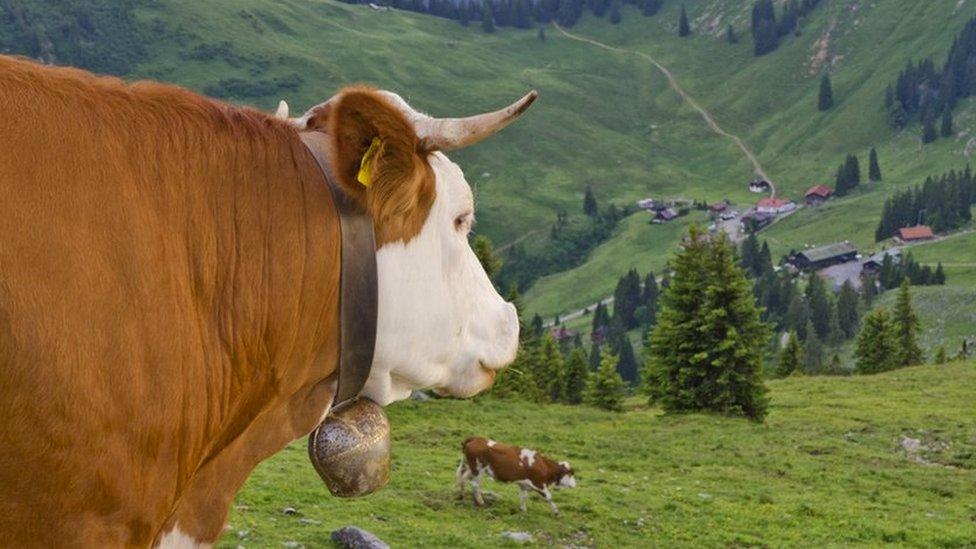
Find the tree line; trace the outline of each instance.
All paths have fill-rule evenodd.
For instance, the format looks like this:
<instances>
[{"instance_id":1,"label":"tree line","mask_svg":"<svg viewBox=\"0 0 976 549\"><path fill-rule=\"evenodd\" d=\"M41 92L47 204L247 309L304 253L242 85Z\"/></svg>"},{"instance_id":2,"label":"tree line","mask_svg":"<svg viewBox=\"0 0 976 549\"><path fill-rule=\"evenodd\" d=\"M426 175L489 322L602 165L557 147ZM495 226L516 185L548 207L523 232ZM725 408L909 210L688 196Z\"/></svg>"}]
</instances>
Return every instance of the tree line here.
<instances>
[{"instance_id":1,"label":"tree line","mask_svg":"<svg viewBox=\"0 0 976 549\"><path fill-rule=\"evenodd\" d=\"M953 134L953 123L952 112L959 100L976 94L976 17L972 17L955 38L953 44L940 69L936 68L935 62L930 58L923 59L917 65L910 60L899 74L895 82L886 88L884 103L892 126L897 129L903 129L915 121L922 123L922 139L925 144Z\"/></svg>"},{"instance_id":2,"label":"tree line","mask_svg":"<svg viewBox=\"0 0 976 549\"><path fill-rule=\"evenodd\" d=\"M772 0L758 0L753 5L751 17L751 31L754 42L754 55L758 57L771 52L778 48L781 38L792 33L799 33L799 27L801 20L819 4L821 0L789 0L783 6L782 12L778 20Z\"/></svg>"},{"instance_id":3,"label":"tree line","mask_svg":"<svg viewBox=\"0 0 976 549\"><path fill-rule=\"evenodd\" d=\"M836 169L834 193L838 197L847 195L861 183L862 179L860 164L858 157L853 154L848 154L842 164ZM882 174L876 149L872 147L869 153L869 159L868 180L872 182L882 181Z\"/></svg>"},{"instance_id":4,"label":"tree line","mask_svg":"<svg viewBox=\"0 0 976 549\"><path fill-rule=\"evenodd\" d=\"M939 176L928 176L922 185L898 192L886 200L883 206L881 218L875 233L876 242L893 236L902 228L923 224L929 225L936 232L943 232L957 229L972 221L971 207L976 201L976 179L968 164L964 171L959 172L952 170Z\"/></svg>"},{"instance_id":5,"label":"tree line","mask_svg":"<svg viewBox=\"0 0 976 549\"><path fill-rule=\"evenodd\" d=\"M631 213L629 206L620 209L612 203L602 210L589 186L584 192L583 207L584 216L570 216L565 210L556 211L556 218L550 228L548 237L542 245L535 245L530 248L521 243L517 243L511 246L504 255L504 264L499 271L498 280L500 287L506 288L514 284L524 293L539 277L575 267L583 262L591 250L609 238L620 220Z\"/></svg>"},{"instance_id":6,"label":"tree line","mask_svg":"<svg viewBox=\"0 0 976 549\"><path fill-rule=\"evenodd\" d=\"M612 24L620 23L622 5L627 4L636 6L644 16L653 16L660 10L665 0L485 0L479 1L459 0L389 0L381 3L398 9L426 14L458 21L462 26L467 26L472 22L480 23L480 27L484 32L491 33L498 27L508 27L528 29L555 21L563 27L573 27L586 10L600 18L607 16ZM366 3L369 0L341 0L347 3L357 4ZM544 33L539 37L544 40Z\"/></svg>"}]
</instances>

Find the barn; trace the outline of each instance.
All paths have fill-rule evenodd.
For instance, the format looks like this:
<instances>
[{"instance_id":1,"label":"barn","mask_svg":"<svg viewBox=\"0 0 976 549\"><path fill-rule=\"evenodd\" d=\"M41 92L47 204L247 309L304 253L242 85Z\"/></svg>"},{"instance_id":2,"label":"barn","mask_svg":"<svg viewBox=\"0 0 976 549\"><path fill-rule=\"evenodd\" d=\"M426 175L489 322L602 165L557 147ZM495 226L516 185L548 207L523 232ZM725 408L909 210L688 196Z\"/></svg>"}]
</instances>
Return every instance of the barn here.
<instances>
[{"instance_id":1,"label":"barn","mask_svg":"<svg viewBox=\"0 0 976 549\"><path fill-rule=\"evenodd\" d=\"M807 250L797 253L790 258L790 263L799 269L804 270L819 270L830 266L857 260L858 253L856 248L848 242L842 242Z\"/></svg>"}]
</instances>

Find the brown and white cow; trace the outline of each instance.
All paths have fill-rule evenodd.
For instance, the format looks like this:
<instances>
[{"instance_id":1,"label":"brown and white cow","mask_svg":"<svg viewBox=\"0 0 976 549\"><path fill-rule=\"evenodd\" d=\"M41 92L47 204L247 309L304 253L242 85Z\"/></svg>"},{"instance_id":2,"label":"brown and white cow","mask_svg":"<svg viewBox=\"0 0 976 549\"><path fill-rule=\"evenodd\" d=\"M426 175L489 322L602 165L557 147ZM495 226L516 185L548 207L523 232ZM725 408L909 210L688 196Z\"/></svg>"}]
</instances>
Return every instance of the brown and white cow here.
<instances>
[{"instance_id":1,"label":"brown and white cow","mask_svg":"<svg viewBox=\"0 0 976 549\"><path fill-rule=\"evenodd\" d=\"M471 437L462 443L462 458L457 473L457 482L461 497L463 497L466 483L470 483L474 500L477 505L484 505L480 484L482 477L487 476L497 481L515 483L520 487L520 508L524 513L528 496L530 491L538 492L549 504L553 512L558 515L558 509L552 499L552 489L564 487L572 488L576 486L575 474L573 469L567 461L556 462L533 450L512 445L505 444L481 437Z\"/></svg>"},{"instance_id":2,"label":"brown and white cow","mask_svg":"<svg viewBox=\"0 0 976 549\"><path fill-rule=\"evenodd\" d=\"M515 310L495 292L466 238L474 219L472 193L459 168L440 152L477 142L515 119L535 97L534 92L506 110L466 119L434 119L413 111L396 95L363 87L347 88L295 122L219 102L176 87L147 82L130 84L72 69L47 67L0 55L0 547L141 547L209 544L219 537L234 495L257 463L311 431L332 406L338 353L339 221L331 194L299 132L313 137L340 185L374 220L379 285L377 351L364 394L383 405L424 387L462 398L483 391L517 352L518 326ZM367 187L357 177L365 152L378 142Z\"/></svg>"}]
</instances>

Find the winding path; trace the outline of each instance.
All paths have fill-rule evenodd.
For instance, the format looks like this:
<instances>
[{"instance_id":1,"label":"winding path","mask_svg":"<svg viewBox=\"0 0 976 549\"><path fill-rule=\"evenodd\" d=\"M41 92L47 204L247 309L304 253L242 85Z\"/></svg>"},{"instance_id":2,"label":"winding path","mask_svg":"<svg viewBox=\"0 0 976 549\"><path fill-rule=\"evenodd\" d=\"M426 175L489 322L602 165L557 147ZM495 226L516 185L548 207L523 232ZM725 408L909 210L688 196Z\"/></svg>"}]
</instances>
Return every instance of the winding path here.
<instances>
[{"instance_id":1,"label":"winding path","mask_svg":"<svg viewBox=\"0 0 976 549\"><path fill-rule=\"evenodd\" d=\"M570 39L586 43L616 53L630 54L638 56L653 64L667 79L670 87L690 106L699 113L709 128L718 135L732 140L752 164L756 174L770 183L770 197L775 197L776 193L775 184L767 174L759 162L756 156L740 137L727 131L717 124L713 116L682 88L679 82L669 69L644 52L624 49L613 46L585 37L571 33L553 21L553 26L562 34Z\"/></svg>"}]
</instances>

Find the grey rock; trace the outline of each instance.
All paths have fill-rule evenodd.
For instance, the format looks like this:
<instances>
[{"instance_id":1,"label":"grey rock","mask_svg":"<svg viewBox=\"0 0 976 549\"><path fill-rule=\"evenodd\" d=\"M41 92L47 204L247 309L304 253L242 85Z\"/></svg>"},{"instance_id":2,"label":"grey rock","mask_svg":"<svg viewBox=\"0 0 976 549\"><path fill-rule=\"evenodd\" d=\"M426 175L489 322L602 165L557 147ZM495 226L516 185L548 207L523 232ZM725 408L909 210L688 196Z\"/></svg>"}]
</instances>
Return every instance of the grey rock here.
<instances>
[{"instance_id":1,"label":"grey rock","mask_svg":"<svg viewBox=\"0 0 976 549\"><path fill-rule=\"evenodd\" d=\"M297 514L297 510L295 508L291 507L286 507L282 509L282 514L288 516Z\"/></svg>"},{"instance_id":2,"label":"grey rock","mask_svg":"<svg viewBox=\"0 0 976 549\"><path fill-rule=\"evenodd\" d=\"M389 549L390 546L371 533L355 526L347 526L331 532L331 539L335 542L345 547L352 549Z\"/></svg>"},{"instance_id":3,"label":"grey rock","mask_svg":"<svg viewBox=\"0 0 976 549\"><path fill-rule=\"evenodd\" d=\"M410 399L416 401L427 401L431 398L427 393L418 390L414 390L411 394Z\"/></svg>"},{"instance_id":4,"label":"grey rock","mask_svg":"<svg viewBox=\"0 0 976 549\"><path fill-rule=\"evenodd\" d=\"M520 543L526 543L532 541L532 535L526 532L514 532L508 531L501 534L504 538Z\"/></svg>"},{"instance_id":5,"label":"grey rock","mask_svg":"<svg viewBox=\"0 0 976 549\"><path fill-rule=\"evenodd\" d=\"M299 542L293 541L287 541L283 542L284 547L291 549L304 549L305 545Z\"/></svg>"}]
</instances>

